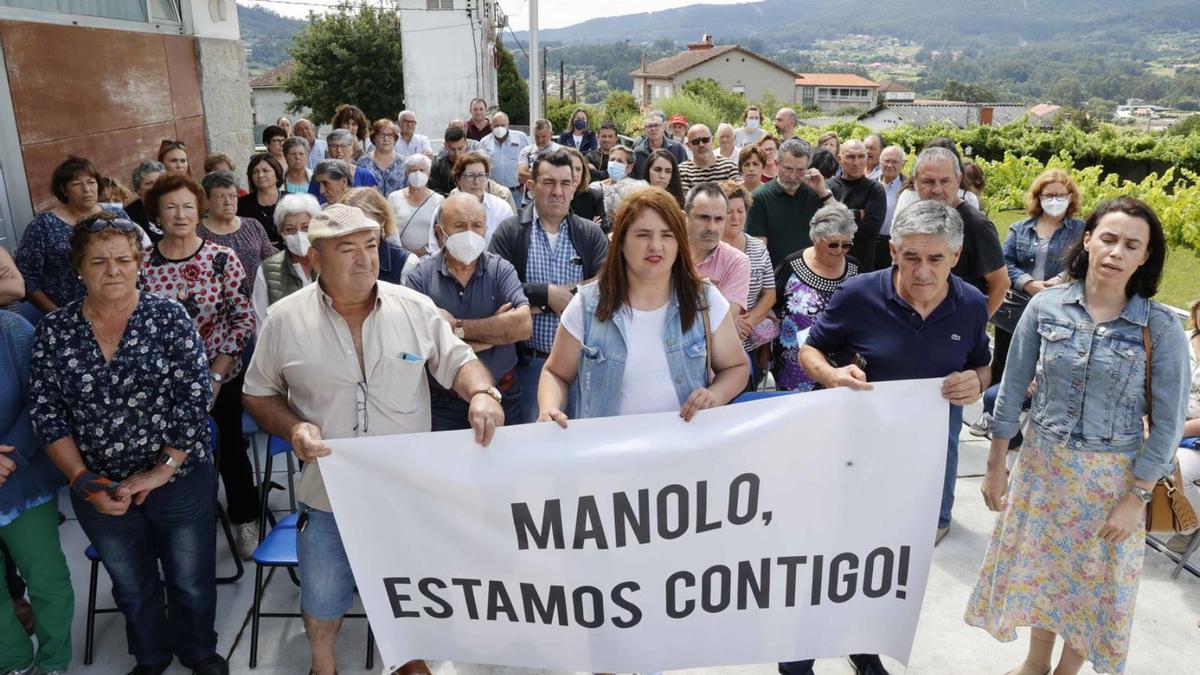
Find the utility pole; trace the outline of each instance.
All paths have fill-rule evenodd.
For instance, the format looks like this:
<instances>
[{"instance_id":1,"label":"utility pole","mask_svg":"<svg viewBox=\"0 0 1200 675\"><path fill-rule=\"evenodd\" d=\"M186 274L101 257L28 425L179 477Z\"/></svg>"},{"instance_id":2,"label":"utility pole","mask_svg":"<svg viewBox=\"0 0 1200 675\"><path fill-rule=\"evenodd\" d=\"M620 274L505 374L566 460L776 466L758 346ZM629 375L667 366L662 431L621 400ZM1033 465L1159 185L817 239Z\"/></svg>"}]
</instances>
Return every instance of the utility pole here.
<instances>
[{"instance_id":1,"label":"utility pole","mask_svg":"<svg viewBox=\"0 0 1200 675\"><path fill-rule=\"evenodd\" d=\"M542 80L542 73L544 69L538 62L538 0L529 0L529 45L528 54L529 78L528 82L529 96L529 121L531 126L536 119L541 118L541 105L544 93L539 84Z\"/></svg>"},{"instance_id":2,"label":"utility pole","mask_svg":"<svg viewBox=\"0 0 1200 675\"><path fill-rule=\"evenodd\" d=\"M542 75L540 85L541 86L542 102L548 100L547 84L548 60L548 47L544 47L542 55L542 67L541 71ZM539 117L541 117L541 113L539 111Z\"/></svg>"},{"instance_id":3,"label":"utility pole","mask_svg":"<svg viewBox=\"0 0 1200 675\"><path fill-rule=\"evenodd\" d=\"M565 66L564 61L560 59L560 77L559 100L565 100Z\"/></svg>"},{"instance_id":4,"label":"utility pole","mask_svg":"<svg viewBox=\"0 0 1200 675\"><path fill-rule=\"evenodd\" d=\"M573 75L571 91L572 95L572 102L578 104L577 87L577 77Z\"/></svg>"}]
</instances>

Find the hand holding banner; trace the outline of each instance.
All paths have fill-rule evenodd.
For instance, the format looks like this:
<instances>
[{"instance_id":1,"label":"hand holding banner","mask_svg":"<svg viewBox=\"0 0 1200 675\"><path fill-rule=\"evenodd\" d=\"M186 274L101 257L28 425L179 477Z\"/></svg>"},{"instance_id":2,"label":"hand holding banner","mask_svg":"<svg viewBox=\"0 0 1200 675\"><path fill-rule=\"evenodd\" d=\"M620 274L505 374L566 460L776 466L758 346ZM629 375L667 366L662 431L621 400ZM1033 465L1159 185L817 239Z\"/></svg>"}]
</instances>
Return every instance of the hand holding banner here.
<instances>
[{"instance_id":1,"label":"hand holding banner","mask_svg":"<svg viewBox=\"0 0 1200 675\"><path fill-rule=\"evenodd\" d=\"M572 421L568 430L546 423L502 428L489 448L477 446L470 431L327 441L334 452L319 461L360 593L386 664L419 658L604 672L644 671L879 652L907 662L928 576L945 463L948 410L937 380L879 383L871 393L834 390L779 397L707 410L685 424L676 413Z\"/></svg>"}]
</instances>

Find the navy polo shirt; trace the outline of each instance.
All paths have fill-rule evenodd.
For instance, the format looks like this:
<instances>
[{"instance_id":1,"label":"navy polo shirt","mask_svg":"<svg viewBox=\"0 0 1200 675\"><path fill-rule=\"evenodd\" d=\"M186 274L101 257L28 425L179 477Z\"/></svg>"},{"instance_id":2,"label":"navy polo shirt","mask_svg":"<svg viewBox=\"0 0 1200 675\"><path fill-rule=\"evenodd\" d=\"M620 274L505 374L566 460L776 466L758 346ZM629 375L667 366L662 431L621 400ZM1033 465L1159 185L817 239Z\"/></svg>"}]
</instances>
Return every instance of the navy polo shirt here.
<instances>
[{"instance_id":1,"label":"navy polo shirt","mask_svg":"<svg viewBox=\"0 0 1200 675\"><path fill-rule=\"evenodd\" d=\"M871 382L944 377L952 373L986 366L990 361L989 339L986 333L988 318L986 298L980 291L952 274L949 278L949 291L944 299L925 320L897 293L893 281L893 266L885 269L857 276L845 282L832 296L829 304L808 334L807 344L827 354L846 355L845 366L856 353L865 359L867 380Z\"/></svg>"},{"instance_id":2,"label":"navy polo shirt","mask_svg":"<svg viewBox=\"0 0 1200 675\"><path fill-rule=\"evenodd\" d=\"M445 266L444 250L420 260L407 279L405 285L430 297L436 305L460 320L481 319L492 317L501 306L509 303L514 308L529 304L513 265L497 254L484 252L477 261L475 271L464 288ZM497 346L477 353L480 362L487 367L497 381L514 368L517 362L515 344Z\"/></svg>"}]
</instances>

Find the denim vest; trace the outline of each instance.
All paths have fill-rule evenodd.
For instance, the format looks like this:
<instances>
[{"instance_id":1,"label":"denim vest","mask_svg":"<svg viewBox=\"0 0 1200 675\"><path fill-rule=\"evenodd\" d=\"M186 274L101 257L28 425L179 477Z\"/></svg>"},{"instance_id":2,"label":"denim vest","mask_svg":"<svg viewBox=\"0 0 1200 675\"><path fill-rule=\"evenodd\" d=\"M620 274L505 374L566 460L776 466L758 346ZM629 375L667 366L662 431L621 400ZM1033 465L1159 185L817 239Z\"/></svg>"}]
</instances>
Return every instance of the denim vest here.
<instances>
[{"instance_id":1,"label":"denim vest","mask_svg":"<svg viewBox=\"0 0 1200 675\"><path fill-rule=\"evenodd\" d=\"M1010 439L1016 432L1018 415L1030 380L1036 383L1031 415L1039 436L1053 444L1066 444L1071 450L1129 452L1143 447L1142 417L1146 412L1145 380L1146 352L1143 343L1142 326L1150 328L1153 410L1151 432L1133 466L1136 479L1157 480L1170 471L1185 419L1189 378L1187 339L1177 318L1164 306L1135 294L1117 318L1095 324L1086 308L1083 282L1076 281L1035 294L1016 327L992 421L995 435Z\"/></svg>"},{"instance_id":2,"label":"denim vest","mask_svg":"<svg viewBox=\"0 0 1200 675\"><path fill-rule=\"evenodd\" d=\"M1031 275L1035 267L1039 239L1036 230L1037 218L1029 218L1013 224L1003 246L1003 252L1013 290L1023 290L1024 285L1033 279ZM1067 218L1054 232L1049 240L1045 270L1045 278L1049 279L1061 273L1065 268L1064 258L1069 248L1081 239L1085 224L1081 219Z\"/></svg>"},{"instance_id":3,"label":"denim vest","mask_svg":"<svg viewBox=\"0 0 1200 675\"><path fill-rule=\"evenodd\" d=\"M582 303L583 331L576 384L578 393L578 418L589 418L618 415L627 352L625 317L618 311L609 321L598 321L595 317L599 301L599 284L591 283L579 286L578 295ZM699 312L686 334L682 330L677 300L672 296L666 315L663 344L674 388L681 407L695 389L706 386L706 345L703 319ZM649 345L635 345L634 348L649 348Z\"/></svg>"}]
</instances>

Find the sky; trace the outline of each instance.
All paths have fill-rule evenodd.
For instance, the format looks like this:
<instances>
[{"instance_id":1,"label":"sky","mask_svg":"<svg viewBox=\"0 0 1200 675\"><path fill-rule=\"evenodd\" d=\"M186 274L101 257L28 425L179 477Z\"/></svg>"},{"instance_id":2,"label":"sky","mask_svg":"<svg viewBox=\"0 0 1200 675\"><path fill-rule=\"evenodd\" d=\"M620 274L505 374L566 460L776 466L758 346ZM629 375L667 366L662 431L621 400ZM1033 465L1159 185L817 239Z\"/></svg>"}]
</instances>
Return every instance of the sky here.
<instances>
[{"instance_id":1,"label":"sky","mask_svg":"<svg viewBox=\"0 0 1200 675\"><path fill-rule=\"evenodd\" d=\"M539 28L557 28L572 25L592 18L641 13L652 9L656 11L695 4L740 4L750 0L539 0ZM338 0L239 0L239 4L260 5L286 16L304 18L310 10L321 12L321 7L336 5ZM510 18L510 25L513 30L519 31L528 29L529 10L528 0L499 0L500 7Z\"/></svg>"}]
</instances>

